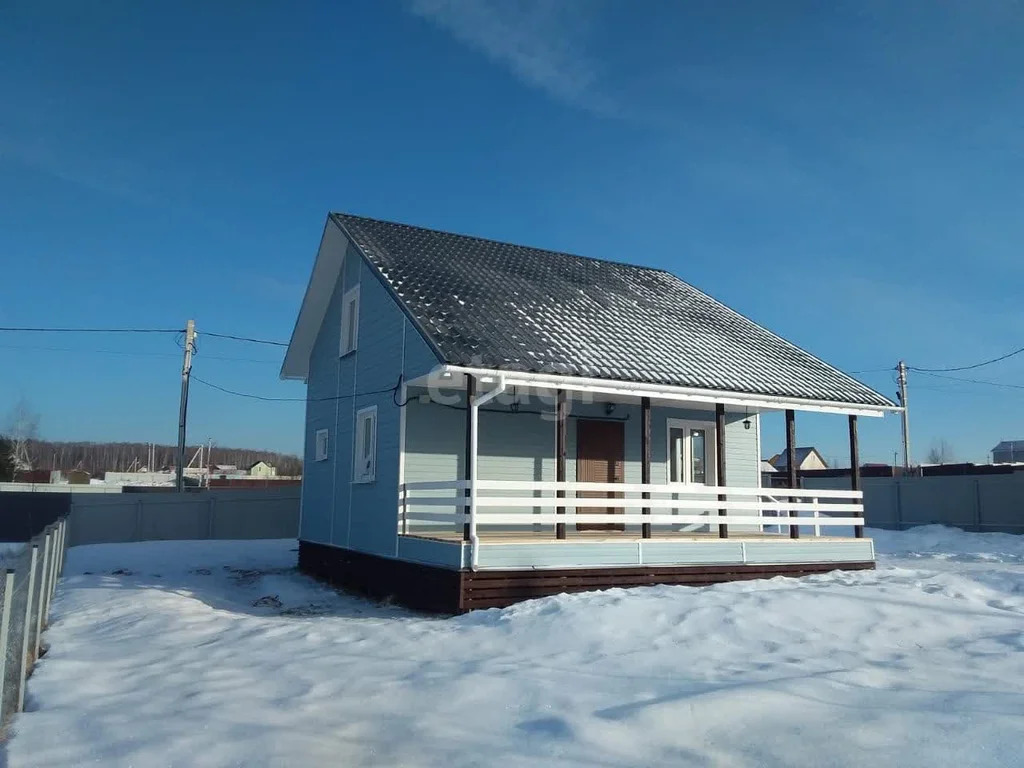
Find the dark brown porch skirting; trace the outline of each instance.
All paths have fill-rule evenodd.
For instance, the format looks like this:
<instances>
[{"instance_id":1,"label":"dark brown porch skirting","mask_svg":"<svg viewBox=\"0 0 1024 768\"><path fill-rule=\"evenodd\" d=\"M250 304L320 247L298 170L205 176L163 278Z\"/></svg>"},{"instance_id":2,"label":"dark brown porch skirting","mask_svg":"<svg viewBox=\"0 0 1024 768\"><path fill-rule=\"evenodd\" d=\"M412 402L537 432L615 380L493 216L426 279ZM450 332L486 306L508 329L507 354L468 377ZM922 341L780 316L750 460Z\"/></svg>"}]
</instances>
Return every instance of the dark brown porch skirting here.
<instances>
[{"instance_id":1,"label":"dark brown porch skirting","mask_svg":"<svg viewBox=\"0 0 1024 768\"><path fill-rule=\"evenodd\" d=\"M698 586L723 582L787 576L796 577L839 570L866 570L876 567L872 561L808 564L648 566L606 568L460 571L383 557L305 541L299 541L299 566L302 571L333 585L379 599L390 599L414 609L444 613L460 613L476 609L507 606L523 600L562 593L663 584Z\"/></svg>"}]
</instances>

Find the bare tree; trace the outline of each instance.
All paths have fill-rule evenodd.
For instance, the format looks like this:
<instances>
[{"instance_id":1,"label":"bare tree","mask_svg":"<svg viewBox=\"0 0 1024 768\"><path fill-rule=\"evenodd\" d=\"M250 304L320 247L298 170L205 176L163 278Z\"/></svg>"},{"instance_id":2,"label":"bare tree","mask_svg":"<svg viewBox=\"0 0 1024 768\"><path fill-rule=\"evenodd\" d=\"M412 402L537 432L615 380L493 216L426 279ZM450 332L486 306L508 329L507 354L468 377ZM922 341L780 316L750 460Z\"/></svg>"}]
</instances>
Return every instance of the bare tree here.
<instances>
[{"instance_id":1,"label":"bare tree","mask_svg":"<svg viewBox=\"0 0 1024 768\"><path fill-rule=\"evenodd\" d=\"M14 442L0 433L0 481L10 481L14 479Z\"/></svg>"},{"instance_id":2,"label":"bare tree","mask_svg":"<svg viewBox=\"0 0 1024 768\"><path fill-rule=\"evenodd\" d=\"M33 467L33 458L32 443L38 440L40 416L32 408L28 400L23 396L9 411L7 419L7 431L13 444L12 455L15 470L27 470Z\"/></svg>"},{"instance_id":3,"label":"bare tree","mask_svg":"<svg viewBox=\"0 0 1024 768\"><path fill-rule=\"evenodd\" d=\"M953 448L944 437L933 442L926 458L928 463L933 464L941 464L952 463L955 459Z\"/></svg>"}]
</instances>

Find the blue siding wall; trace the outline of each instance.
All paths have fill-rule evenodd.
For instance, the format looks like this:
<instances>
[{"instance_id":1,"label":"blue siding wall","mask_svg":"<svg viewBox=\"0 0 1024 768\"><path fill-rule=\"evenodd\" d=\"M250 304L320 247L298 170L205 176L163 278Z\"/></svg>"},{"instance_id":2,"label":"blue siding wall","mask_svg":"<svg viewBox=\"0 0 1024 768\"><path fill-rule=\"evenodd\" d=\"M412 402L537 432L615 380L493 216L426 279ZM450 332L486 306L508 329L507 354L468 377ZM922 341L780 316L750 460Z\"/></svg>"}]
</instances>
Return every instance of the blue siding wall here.
<instances>
[{"instance_id":1,"label":"blue siding wall","mask_svg":"<svg viewBox=\"0 0 1024 768\"><path fill-rule=\"evenodd\" d=\"M555 422L528 411L550 411L552 405L535 402L524 406L519 414L508 413L502 397L484 407L480 418L478 472L482 480L555 480ZM464 398L454 407L412 400L407 407L405 477L407 482L459 479L464 476L465 447L465 421ZM726 413L726 485L740 487L759 487L760 481L756 414L750 414L751 429L742 426L747 413ZM652 483L668 483L667 452L668 418L706 422L710 431L714 431L714 411L653 407L652 412ZM641 483L640 406L617 404L611 418L623 419L625 435L625 483ZM576 418L570 418L567 428L567 480L576 479ZM573 401L570 412L573 417L604 417L604 403L587 404ZM531 513L533 508L508 508L500 511ZM445 493L419 492L420 495L449 495Z\"/></svg>"},{"instance_id":2,"label":"blue siding wall","mask_svg":"<svg viewBox=\"0 0 1024 768\"><path fill-rule=\"evenodd\" d=\"M555 480L554 454L555 426L553 421L531 413L498 413L487 410L506 408L488 405L481 414L479 437L479 472L481 479ZM459 478L463 476L465 422L464 399L460 398L456 407L410 402L407 415L406 481L410 482ZM751 413L751 429L744 428L745 413L726 413L726 456L727 486L756 487L760 484L759 459L757 452L757 417ZM713 432L714 411L653 407L652 412L652 483L667 483L667 418L707 422ZM641 483L640 442L640 406L618 404L611 418L624 419L626 483ZM576 418L569 418L566 479L576 479ZM570 414L574 417L604 417L604 405L573 402ZM536 405L524 406L523 410L540 410Z\"/></svg>"},{"instance_id":3,"label":"blue siding wall","mask_svg":"<svg viewBox=\"0 0 1024 768\"><path fill-rule=\"evenodd\" d=\"M394 555L396 548L400 411L390 391L402 373L409 379L426 373L438 363L435 356L378 279L351 245L342 238L346 252L340 275L312 352L309 370L301 538L378 554ZM352 483L354 420L357 410L377 405L377 435L376 480L371 483ZM339 358L342 296L357 284L360 288L357 351ZM315 462L315 431L322 428L331 430L328 461Z\"/></svg>"}]
</instances>

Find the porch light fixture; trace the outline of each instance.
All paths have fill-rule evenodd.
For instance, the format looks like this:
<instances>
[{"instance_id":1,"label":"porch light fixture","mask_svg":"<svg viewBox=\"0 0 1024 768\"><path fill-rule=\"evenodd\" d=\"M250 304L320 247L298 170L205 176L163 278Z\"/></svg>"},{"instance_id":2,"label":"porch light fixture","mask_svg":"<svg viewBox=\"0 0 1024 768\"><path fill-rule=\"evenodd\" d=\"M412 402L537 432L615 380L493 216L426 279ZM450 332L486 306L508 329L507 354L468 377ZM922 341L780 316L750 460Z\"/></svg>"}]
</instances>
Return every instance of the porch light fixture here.
<instances>
[{"instance_id":1,"label":"porch light fixture","mask_svg":"<svg viewBox=\"0 0 1024 768\"><path fill-rule=\"evenodd\" d=\"M513 386L513 401L510 406L511 413L518 413L520 408L518 400L517 388Z\"/></svg>"},{"instance_id":2,"label":"porch light fixture","mask_svg":"<svg viewBox=\"0 0 1024 768\"><path fill-rule=\"evenodd\" d=\"M749 417L749 407L746 410L746 417L743 423L745 430L749 430L751 427L751 421Z\"/></svg>"},{"instance_id":3,"label":"porch light fixture","mask_svg":"<svg viewBox=\"0 0 1024 768\"><path fill-rule=\"evenodd\" d=\"M616 407L616 404L611 402L607 402L604 407L604 411L606 415L611 415L614 411Z\"/></svg>"}]
</instances>

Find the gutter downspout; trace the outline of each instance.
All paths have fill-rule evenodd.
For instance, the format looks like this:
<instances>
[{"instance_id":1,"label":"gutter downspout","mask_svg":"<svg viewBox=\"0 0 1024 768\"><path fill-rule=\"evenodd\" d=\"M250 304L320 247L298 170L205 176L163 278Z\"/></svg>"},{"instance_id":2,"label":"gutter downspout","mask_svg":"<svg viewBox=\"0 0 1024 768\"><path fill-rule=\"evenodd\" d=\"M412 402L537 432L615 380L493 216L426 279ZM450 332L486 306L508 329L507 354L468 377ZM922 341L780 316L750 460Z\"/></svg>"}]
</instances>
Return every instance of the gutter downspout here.
<instances>
[{"instance_id":1,"label":"gutter downspout","mask_svg":"<svg viewBox=\"0 0 1024 768\"><path fill-rule=\"evenodd\" d=\"M469 522L470 562L472 571L478 570L479 540L477 530L476 501L477 497L478 461L479 408L494 399L506 390L506 381L504 376L499 376L497 386L483 395L473 398L471 405L470 436L470 450L474 459L470 464L469 507Z\"/></svg>"}]
</instances>

